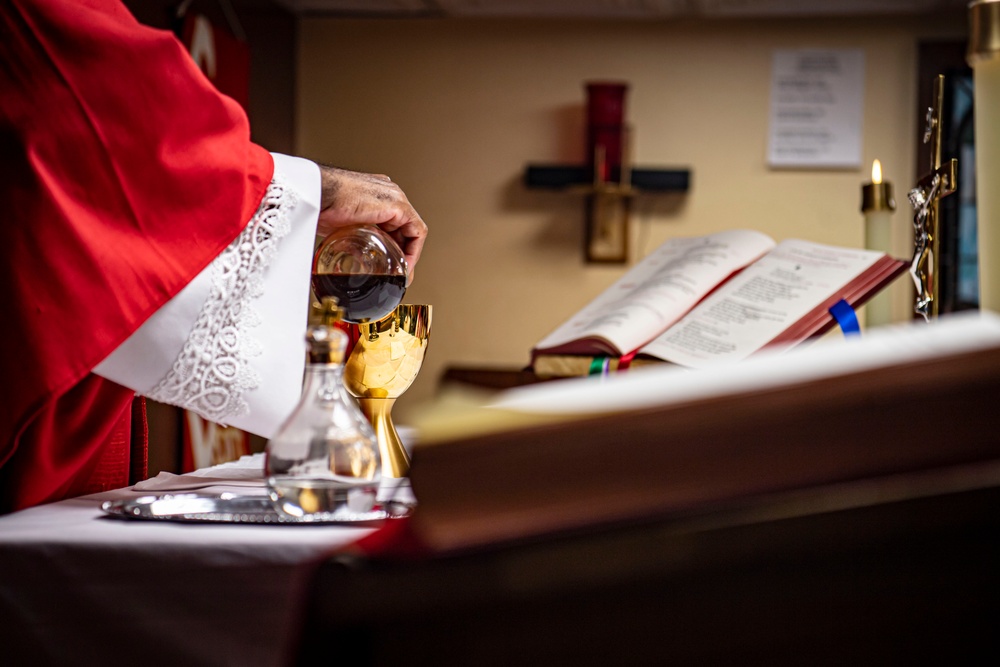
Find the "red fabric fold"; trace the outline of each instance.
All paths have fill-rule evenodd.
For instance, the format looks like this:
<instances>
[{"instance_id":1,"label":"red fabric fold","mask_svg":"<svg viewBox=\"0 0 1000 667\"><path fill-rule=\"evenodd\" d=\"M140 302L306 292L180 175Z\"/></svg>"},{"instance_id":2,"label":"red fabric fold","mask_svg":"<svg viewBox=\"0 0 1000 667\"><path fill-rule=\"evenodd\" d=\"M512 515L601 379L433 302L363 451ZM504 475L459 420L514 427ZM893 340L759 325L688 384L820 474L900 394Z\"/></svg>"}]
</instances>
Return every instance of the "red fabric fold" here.
<instances>
[{"instance_id":1,"label":"red fabric fold","mask_svg":"<svg viewBox=\"0 0 1000 667\"><path fill-rule=\"evenodd\" d=\"M6 512L65 498L119 488L128 485L131 409L134 391L94 375L89 375L57 399L50 401L38 412L19 438L20 444L0 471L0 505Z\"/></svg>"},{"instance_id":2,"label":"red fabric fold","mask_svg":"<svg viewBox=\"0 0 1000 667\"><path fill-rule=\"evenodd\" d=\"M5 207L0 248L0 315L5 323L0 332L0 467L22 447L51 447L55 443L38 440L38 435L73 439L79 433L57 424L38 430L31 422L53 415L53 406L164 303L176 294L240 233L260 203L274 170L270 154L250 142L248 121L238 104L215 91L171 33L140 26L121 4L113 0L9 0L0 5L0 178ZM49 491L31 497L49 497L63 482L38 479ZM106 415L119 409L115 402Z\"/></svg>"}]
</instances>

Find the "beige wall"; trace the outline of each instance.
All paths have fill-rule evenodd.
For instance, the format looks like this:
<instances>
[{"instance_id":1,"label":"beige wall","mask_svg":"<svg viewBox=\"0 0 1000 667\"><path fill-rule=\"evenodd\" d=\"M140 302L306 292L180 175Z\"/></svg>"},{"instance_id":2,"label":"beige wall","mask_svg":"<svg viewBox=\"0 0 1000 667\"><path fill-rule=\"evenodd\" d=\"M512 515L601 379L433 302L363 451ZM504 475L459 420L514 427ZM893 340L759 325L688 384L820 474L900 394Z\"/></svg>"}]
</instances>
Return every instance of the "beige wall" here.
<instances>
[{"instance_id":1,"label":"beige wall","mask_svg":"<svg viewBox=\"0 0 1000 667\"><path fill-rule=\"evenodd\" d=\"M916 53L919 40L965 37L964 15L929 21L909 19L642 22L304 19L301 26L298 90L297 149L300 154L349 168L387 173L402 186L430 226L431 236L406 301L432 303L435 309L429 357L415 387L398 403L401 416L432 395L443 368L452 364L523 367L532 345L619 276L625 268L584 264L582 251L583 203L577 195L527 190L521 183L526 163L582 163L584 158L584 81L615 78L631 83L626 115L635 132L635 163L649 167L689 167L693 186L685 196L649 195L635 209L633 256L644 255L670 236L702 234L735 227L757 228L779 239L793 236L835 244L861 246L864 222L859 211L861 183L869 181L871 160L880 158L886 178L896 185L898 209L893 221L897 254L908 257L910 219L905 194L914 181L916 145ZM862 169L846 171L771 171L765 165L771 56L773 48L864 48L866 73ZM905 278L898 281L894 296L898 318L905 317L909 288Z\"/></svg>"}]
</instances>

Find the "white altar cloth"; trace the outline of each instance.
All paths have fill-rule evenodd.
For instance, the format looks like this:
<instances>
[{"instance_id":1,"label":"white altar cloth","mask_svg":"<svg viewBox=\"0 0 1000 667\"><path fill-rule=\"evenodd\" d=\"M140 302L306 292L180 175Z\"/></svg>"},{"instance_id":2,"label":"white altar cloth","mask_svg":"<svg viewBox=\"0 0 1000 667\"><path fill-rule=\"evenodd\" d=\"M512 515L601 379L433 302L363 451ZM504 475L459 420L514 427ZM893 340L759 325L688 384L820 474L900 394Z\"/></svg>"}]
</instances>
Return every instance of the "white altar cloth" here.
<instances>
[{"instance_id":1,"label":"white altar cloth","mask_svg":"<svg viewBox=\"0 0 1000 667\"><path fill-rule=\"evenodd\" d=\"M160 476L144 483L145 491L125 489L43 505L0 517L0 662L6 665L211 665L249 667L287 664L297 640L305 588L315 564L333 551L373 532L371 527L315 525L226 525L123 520L109 517L100 509L103 501L182 489L217 479L224 484L199 487L197 492L263 493L263 481L244 464L219 466L183 476ZM259 466L259 456L249 463Z\"/></svg>"}]
</instances>

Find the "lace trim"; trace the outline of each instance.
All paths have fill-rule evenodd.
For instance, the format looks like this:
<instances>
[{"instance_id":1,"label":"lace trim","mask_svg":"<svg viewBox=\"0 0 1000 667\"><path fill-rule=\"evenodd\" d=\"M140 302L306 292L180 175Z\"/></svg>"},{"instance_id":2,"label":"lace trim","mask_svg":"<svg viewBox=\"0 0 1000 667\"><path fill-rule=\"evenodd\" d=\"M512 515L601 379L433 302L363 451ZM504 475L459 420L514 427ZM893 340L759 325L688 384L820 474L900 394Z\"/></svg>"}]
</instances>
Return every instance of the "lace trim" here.
<instances>
[{"instance_id":1,"label":"lace trim","mask_svg":"<svg viewBox=\"0 0 1000 667\"><path fill-rule=\"evenodd\" d=\"M299 202L296 192L276 177L270 184L259 209L244 230L212 263L212 289L181 351L169 372L148 395L152 399L191 410L216 423L225 424L229 419L247 414L249 409L243 395L259 386L260 376L249 366L249 357L260 355L261 345L248 331L260 324L260 317L251 303L264 292L263 274L277 250L279 241L290 232L289 212Z\"/></svg>"}]
</instances>

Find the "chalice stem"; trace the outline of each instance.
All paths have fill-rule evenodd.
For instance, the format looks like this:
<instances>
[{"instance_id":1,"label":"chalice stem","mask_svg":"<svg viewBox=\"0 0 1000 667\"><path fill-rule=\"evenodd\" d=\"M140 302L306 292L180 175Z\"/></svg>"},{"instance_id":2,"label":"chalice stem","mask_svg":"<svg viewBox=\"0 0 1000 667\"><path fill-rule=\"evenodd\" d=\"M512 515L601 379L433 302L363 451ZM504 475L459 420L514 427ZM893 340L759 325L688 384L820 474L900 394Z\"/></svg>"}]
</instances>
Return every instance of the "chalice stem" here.
<instances>
[{"instance_id":1,"label":"chalice stem","mask_svg":"<svg viewBox=\"0 0 1000 667\"><path fill-rule=\"evenodd\" d=\"M357 398L359 406L372 425L378 441L382 463L382 477L401 478L406 477L409 471L410 464L409 457L400 439L392 421L391 414L392 407L395 402L396 398Z\"/></svg>"}]
</instances>

